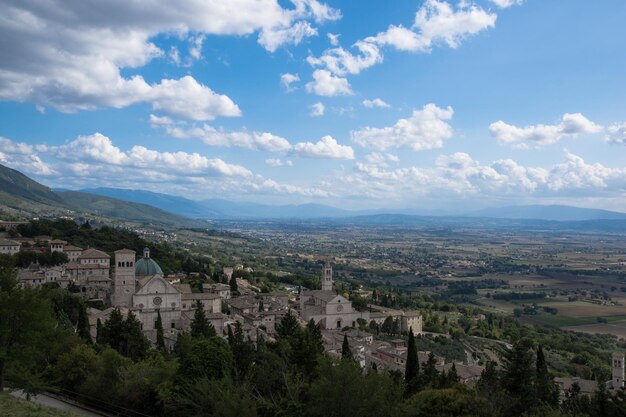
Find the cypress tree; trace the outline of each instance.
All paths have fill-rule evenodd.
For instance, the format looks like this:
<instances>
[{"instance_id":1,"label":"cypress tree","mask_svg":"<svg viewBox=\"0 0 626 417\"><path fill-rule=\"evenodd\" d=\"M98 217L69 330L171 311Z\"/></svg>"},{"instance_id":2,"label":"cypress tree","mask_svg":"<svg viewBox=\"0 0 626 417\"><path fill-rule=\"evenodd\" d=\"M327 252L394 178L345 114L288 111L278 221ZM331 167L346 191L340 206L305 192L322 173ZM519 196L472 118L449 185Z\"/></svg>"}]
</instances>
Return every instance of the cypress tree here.
<instances>
[{"instance_id":1,"label":"cypress tree","mask_svg":"<svg viewBox=\"0 0 626 417\"><path fill-rule=\"evenodd\" d=\"M418 357L416 348L414 335L411 327L409 333L408 345L405 372L405 382L410 383L417 375L419 371Z\"/></svg>"},{"instance_id":2,"label":"cypress tree","mask_svg":"<svg viewBox=\"0 0 626 417\"><path fill-rule=\"evenodd\" d=\"M100 319L100 318L97 319L96 330L96 343L98 344L102 344L102 336L103 338L102 329L102 323Z\"/></svg>"},{"instance_id":3,"label":"cypress tree","mask_svg":"<svg viewBox=\"0 0 626 417\"><path fill-rule=\"evenodd\" d=\"M217 335L215 329L206 316L204 309L203 304L200 300L197 300L195 306L194 318L190 326L191 330L191 336L194 338L209 338Z\"/></svg>"},{"instance_id":4,"label":"cypress tree","mask_svg":"<svg viewBox=\"0 0 626 417\"><path fill-rule=\"evenodd\" d=\"M85 306L81 302L78 307L77 333L81 338L85 340L90 342L92 341L90 332L90 328Z\"/></svg>"},{"instance_id":5,"label":"cypress tree","mask_svg":"<svg viewBox=\"0 0 626 417\"><path fill-rule=\"evenodd\" d=\"M162 320L160 313L160 310L157 310L156 331L156 345L157 349L165 350L164 332Z\"/></svg>"},{"instance_id":6,"label":"cypress tree","mask_svg":"<svg viewBox=\"0 0 626 417\"><path fill-rule=\"evenodd\" d=\"M324 353L324 348L322 334L320 327L316 324L312 318L307 324L307 331L310 336L310 341L312 349L315 353Z\"/></svg>"},{"instance_id":7,"label":"cypress tree","mask_svg":"<svg viewBox=\"0 0 626 417\"><path fill-rule=\"evenodd\" d=\"M126 320L123 322L121 343L118 351L122 354L136 361L144 357L149 347L150 343L143 334L141 324L132 311L129 311Z\"/></svg>"},{"instance_id":8,"label":"cypress tree","mask_svg":"<svg viewBox=\"0 0 626 417\"><path fill-rule=\"evenodd\" d=\"M342 360L352 360L353 358L353 354L350 348L347 336L347 334L344 334L344 339L342 345Z\"/></svg>"},{"instance_id":9,"label":"cypress tree","mask_svg":"<svg viewBox=\"0 0 626 417\"><path fill-rule=\"evenodd\" d=\"M229 284L231 289L231 293L235 294L238 290L238 286L237 281L235 276L233 275L230 280Z\"/></svg>"},{"instance_id":10,"label":"cypress tree","mask_svg":"<svg viewBox=\"0 0 626 417\"><path fill-rule=\"evenodd\" d=\"M299 335L301 331L300 326L296 318L292 313L290 309L276 326L276 331L279 338L291 339Z\"/></svg>"},{"instance_id":11,"label":"cypress tree","mask_svg":"<svg viewBox=\"0 0 626 417\"><path fill-rule=\"evenodd\" d=\"M425 383L433 385L437 383L438 377L438 372L436 368L436 360L433 352L430 352L427 360L423 367L423 372Z\"/></svg>"},{"instance_id":12,"label":"cypress tree","mask_svg":"<svg viewBox=\"0 0 626 417\"><path fill-rule=\"evenodd\" d=\"M541 345L539 345L537 349L535 384L536 388L537 398L547 404L556 406L558 403L558 389L554 383L553 379L548 370L546 359Z\"/></svg>"}]
</instances>

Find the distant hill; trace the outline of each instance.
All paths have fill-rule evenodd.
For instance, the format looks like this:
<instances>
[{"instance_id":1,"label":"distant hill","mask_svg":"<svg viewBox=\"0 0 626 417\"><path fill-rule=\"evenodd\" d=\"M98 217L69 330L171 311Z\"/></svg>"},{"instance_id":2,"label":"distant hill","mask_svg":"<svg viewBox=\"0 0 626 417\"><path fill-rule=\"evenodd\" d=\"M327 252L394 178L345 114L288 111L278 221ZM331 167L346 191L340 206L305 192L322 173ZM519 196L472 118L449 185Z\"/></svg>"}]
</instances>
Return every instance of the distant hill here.
<instances>
[{"instance_id":1,"label":"distant hill","mask_svg":"<svg viewBox=\"0 0 626 417\"><path fill-rule=\"evenodd\" d=\"M16 170L0 165L0 212L3 216L16 217L55 217L65 215L114 219L143 224L150 223L178 227L206 227L206 223L168 212L164 210L144 204L140 204L91 194L73 191L56 192L45 186L33 180Z\"/></svg>"},{"instance_id":2,"label":"distant hill","mask_svg":"<svg viewBox=\"0 0 626 417\"><path fill-rule=\"evenodd\" d=\"M319 204L287 205L271 205L243 202L238 202L221 199L210 199L199 201L190 200L182 197L140 190L135 190L111 188L95 188L80 190L83 192L100 195L133 202L146 204L184 216L201 219L258 218L284 219L289 218L304 218L342 217L356 215L362 212L353 212Z\"/></svg>"},{"instance_id":3,"label":"distant hill","mask_svg":"<svg viewBox=\"0 0 626 417\"><path fill-rule=\"evenodd\" d=\"M81 192L124 200L136 203L146 204L173 213L191 218L197 218L202 219L223 217L222 213L204 205L198 202L181 197L141 190L136 190L112 188L95 188L91 189L83 189Z\"/></svg>"},{"instance_id":4,"label":"distant hill","mask_svg":"<svg viewBox=\"0 0 626 417\"><path fill-rule=\"evenodd\" d=\"M482 210L471 215L473 217L503 218L510 219L539 219L544 220L567 221L604 220L626 220L626 213L617 212L599 209L582 208L562 205L525 205L523 206L513 206L498 208L494 208Z\"/></svg>"}]
</instances>

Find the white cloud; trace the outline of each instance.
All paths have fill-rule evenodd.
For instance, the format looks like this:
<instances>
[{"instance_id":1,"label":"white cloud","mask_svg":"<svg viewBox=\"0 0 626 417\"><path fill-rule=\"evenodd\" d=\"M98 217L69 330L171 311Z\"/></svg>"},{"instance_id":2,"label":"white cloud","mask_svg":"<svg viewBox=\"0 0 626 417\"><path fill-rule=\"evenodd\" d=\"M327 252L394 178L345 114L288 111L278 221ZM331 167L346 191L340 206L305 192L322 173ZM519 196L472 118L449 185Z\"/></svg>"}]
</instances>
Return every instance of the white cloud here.
<instances>
[{"instance_id":1,"label":"white cloud","mask_svg":"<svg viewBox=\"0 0 626 417\"><path fill-rule=\"evenodd\" d=\"M494 27L497 17L496 13L490 13L475 5L469 5L463 6L461 3L456 10L447 2L436 0L427 0L425 4L420 8L416 14L415 20L413 28L419 30L419 34L433 43L442 41L452 48L457 48L462 40L483 30Z\"/></svg>"},{"instance_id":2,"label":"white cloud","mask_svg":"<svg viewBox=\"0 0 626 417\"><path fill-rule=\"evenodd\" d=\"M383 45L390 46L401 51L414 52L425 52L429 51L431 44L431 40L413 31L402 26L390 25L386 31L378 33L376 36L366 38L365 40L383 46Z\"/></svg>"},{"instance_id":3,"label":"white cloud","mask_svg":"<svg viewBox=\"0 0 626 417\"><path fill-rule=\"evenodd\" d=\"M282 73L280 79L280 83L283 88L288 92L293 92L296 88L291 86L294 83L300 81L298 74L284 73Z\"/></svg>"},{"instance_id":4,"label":"white cloud","mask_svg":"<svg viewBox=\"0 0 626 417\"><path fill-rule=\"evenodd\" d=\"M388 108L391 106L380 98L376 98L372 100L368 99L363 100L362 105L368 108Z\"/></svg>"},{"instance_id":5,"label":"white cloud","mask_svg":"<svg viewBox=\"0 0 626 417\"><path fill-rule=\"evenodd\" d=\"M0 163L34 176L45 176L44 181L46 185L59 187L82 188L98 186L139 189L183 195L196 199L200 196L229 195L270 195L288 198L295 197L333 197L333 192L319 186L281 183L251 172L241 165L230 164L218 158L208 158L197 153L177 152L161 152L141 146L135 146L126 151L117 148L109 138L98 133L92 135L82 136L61 146L31 145L16 142L0 137ZM291 160L280 161L278 165L291 166Z\"/></svg>"},{"instance_id":6,"label":"white cloud","mask_svg":"<svg viewBox=\"0 0 626 417\"><path fill-rule=\"evenodd\" d=\"M397 163L400 161L398 156L390 153L373 152L365 156L365 161L369 164L384 166L388 166L389 162Z\"/></svg>"},{"instance_id":7,"label":"white cloud","mask_svg":"<svg viewBox=\"0 0 626 417\"><path fill-rule=\"evenodd\" d=\"M626 122L620 124L618 123L612 125L607 128L608 132L608 136L607 134L606 139L607 143L626 145Z\"/></svg>"},{"instance_id":8,"label":"white cloud","mask_svg":"<svg viewBox=\"0 0 626 417\"><path fill-rule=\"evenodd\" d=\"M321 66L327 69L332 73L336 75L343 76L347 74L358 74L364 69L368 68L378 63L382 62L382 56L378 47L373 43L362 41L358 41L352 46L358 50L358 54L354 55L340 47L330 49L325 51L322 56L318 58L311 56L307 57L307 62L313 66Z\"/></svg>"},{"instance_id":9,"label":"white cloud","mask_svg":"<svg viewBox=\"0 0 626 417\"><path fill-rule=\"evenodd\" d=\"M181 64L180 54L178 48L174 46L172 46L169 51L168 55L174 64L178 66Z\"/></svg>"},{"instance_id":10,"label":"white cloud","mask_svg":"<svg viewBox=\"0 0 626 417\"><path fill-rule=\"evenodd\" d=\"M501 120L493 123L489 126L489 130L492 136L502 143L517 145L524 145L528 143L534 143L538 145L545 145L555 143L564 137L574 137L583 134L593 134L602 131L603 127L594 123L579 113L571 114L564 114L560 123L552 125L543 125L543 124L520 127L508 124Z\"/></svg>"},{"instance_id":11,"label":"white cloud","mask_svg":"<svg viewBox=\"0 0 626 417\"><path fill-rule=\"evenodd\" d=\"M309 105L310 111L310 115L313 117L319 117L324 115L325 111L325 107L323 103L319 102L317 102L310 106Z\"/></svg>"},{"instance_id":12,"label":"white cloud","mask_svg":"<svg viewBox=\"0 0 626 417\"><path fill-rule=\"evenodd\" d=\"M520 5L522 4L524 0L489 0L493 3L499 7L504 9L516 5Z\"/></svg>"},{"instance_id":13,"label":"white cloud","mask_svg":"<svg viewBox=\"0 0 626 417\"><path fill-rule=\"evenodd\" d=\"M331 45L334 46L338 46L339 44L339 39L340 35L339 34L327 33L327 36Z\"/></svg>"},{"instance_id":14,"label":"white cloud","mask_svg":"<svg viewBox=\"0 0 626 417\"><path fill-rule=\"evenodd\" d=\"M210 146L235 147L261 151L278 152L289 150L292 147L287 139L265 132L230 131L218 130L205 124L201 126L185 127L176 127L166 126L166 132L170 135L179 139L195 138L200 140Z\"/></svg>"},{"instance_id":15,"label":"white cloud","mask_svg":"<svg viewBox=\"0 0 626 417\"><path fill-rule=\"evenodd\" d=\"M270 158L265 160L266 164L272 167L289 166L293 166L293 162L290 160L286 160L284 161L278 158Z\"/></svg>"},{"instance_id":16,"label":"white cloud","mask_svg":"<svg viewBox=\"0 0 626 417\"><path fill-rule=\"evenodd\" d=\"M168 126L174 124L174 122L170 117L164 116L157 116L153 114L150 114L149 119L150 119L151 127L155 128L157 127Z\"/></svg>"},{"instance_id":17,"label":"white cloud","mask_svg":"<svg viewBox=\"0 0 626 417\"><path fill-rule=\"evenodd\" d=\"M202 56L202 46L205 39L205 34L200 34L190 38L189 55L194 59L199 60Z\"/></svg>"},{"instance_id":18,"label":"white cloud","mask_svg":"<svg viewBox=\"0 0 626 417\"><path fill-rule=\"evenodd\" d=\"M194 120L212 120L217 116L239 116L241 112L237 105L226 95L220 95L215 93L207 87L200 84L191 76L186 76L177 80L169 80L165 79L158 85L153 87L149 95L153 109L162 111L170 115L188 118Z\"/></svg>"},{"instance_id":19,"label":"white cloud","mask_svg":"<svg viewBox=\"0 0 626 417\"><path fill-rule=\"evenodd\" d=\"M510 159L497 160L487 164L482 164L466 153L459 152L454 154L438 156L434 167L406 167L389 169L384 156L374 154L355 164L354 171L335 178L335 188L342 195L349 195L355 198L365 198L383 200L390 205L393 201L406 202L408 195L421 199L430 198L457 202L461 199L472 199L479 201L510 199L511 200L532 198L541 200L550 198L571 199L578 202L583 196L622 199L626 188L626 168L612 168L599 164L589 164L580 157L566 151L565 162L556 164L549 168L524 166Z\"/></svg>"},{"instance_id":20,"label":"white cloud","mask_svg":"<svg viewBox=\"0 0 626 417\"><path fill-rule=\"evenodd\" d=\"M354 159L354 151L350 146L340 145L335 139L330 136L325 136L315 143L309 142L305 142L294 144L291 154L301 157L306 158L331 159Z\"/></svg>"},{"instance_id":21,"label":"white cloud","mask_svg":"<svg viewBox=\"0 0 626 417\"><path fill-rule=\"evenodd\" d=\"M35 148L31 145L23 143L17 143L0 136L0 163L30 174L45 176L50 176L58 174L50 165L41 160Z\"/></svg>"},{"instance_id":22,"label":"white cloud","mask_svg":"<svg viewBox=\"0 0 626 417\"><path fill-rule=\"evenodd\" d=\"M309 56L307 60L312 67L321 67L335 75L357 74L366 69L383 62L383 56L380 46L391 46L399 50L414 52L429 52L435 44L444 43L453 48L457 48L463 40L486 29L494 27L497 17L496 13L490 13L475 5L462 2L455 8L445 1L435 0L427 0L416 13L414 24L410 29L400 25L390 25L387 30L354 43L353 48L357 49L357 53L353 54L341 47L337 47L326 50L320 57ZM335 45L336 38L328 34L331 44Z\"/></svg>"},{"instance_id":23,"label":"white cloud","mask_svg":"<svg viewBox=\"0 0 626 417\"><path fill-rule=\"evenodd\" d=\"M304 38L317 35L317 29L313 28L309 22L304 21L300 21L289 27L267 29L263 30L259 36L259 43L266 49L271 52L275 52L280 46L289 44L294 45L298 45Z\"/></svg>"},{"instance_id":24,"label":"white cloud","mask_svg":"<svg viewBox=\"0 0 626 417\"><path fill-rule=\"evenodd\" d=\"M420 110L414 110L412 116L407 119L400 119L392 126L381 128L366 127L351 133L352 139L361 146L377 150L385 150L391 148L408 148L416 151L441 148L444 141L451 138L453 134L453 128L446 122L452 118L454 112L451 107L441 108L433 104L427 104Z\"/></svg>"},{"instance_id":25,"label":"white cloud","mask_svg":"<svg viewBox=\"0 0 626 417\"><path fill-rule=\"evenodd\" d=\"M166 113L196 120L208 120L221 116L235 116L240 114L239 108L226 96L217 94L192 78L176 80L165 80L148 83L141 75L123 76L120 70L141 68L154 59L167 55L153 40L160 34L175 34L182 39L190 34L190 59L200 59L202 43L206 35L247 35L259 32L259 42L269 50L274 50L283 43L295 44L317 32L308 21L322 22L341 18L340 12L314 0L296 0L294 9L283 8L277 0L243 0L220 2L210 1L169 2L156 4L148 1L115 1L103 3L95 0L73 1L51 0L43 3L13 2L5 6L0 21L0 35L6 47L0 48L0 100L31 102L41 107L51 107L63 112L72 112L107 107L120 108L139 103L149 103ZM169 49L169 59L180 65L181 59L178 49Z\"/></svg>"},{"instance_id":26,"label":"white cloud","mask_svg":"<svg viewBox=\"0 0 626 417\"><path fill-rule=\"evenodd\" d=\"M353 93L347 79L334 76L328 71L324 70L316 70L313 74L313 79L315 80L306 84L306 91L321 96L328 96L351 95Z\"/></svg>"}]
</instances>

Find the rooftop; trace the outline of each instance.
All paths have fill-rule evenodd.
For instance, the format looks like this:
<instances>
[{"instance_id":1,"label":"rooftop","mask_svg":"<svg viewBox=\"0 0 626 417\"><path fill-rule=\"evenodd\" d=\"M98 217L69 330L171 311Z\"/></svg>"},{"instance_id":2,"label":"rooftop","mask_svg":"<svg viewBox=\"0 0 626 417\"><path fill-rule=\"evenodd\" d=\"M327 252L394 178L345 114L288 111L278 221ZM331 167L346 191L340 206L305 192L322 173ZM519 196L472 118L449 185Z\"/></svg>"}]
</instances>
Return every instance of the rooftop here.
<instances>
[{"instance_id":1,"label":"rooftop","mask_svg":"<svg viewBox=\"0 0 626 417\"><path fill-rule=\"evenodd\" d=\"M79 259L110 259L110 256L106 253L96 249L90 248L85 250L84 250Z\"/></svg>"}]
</instances>

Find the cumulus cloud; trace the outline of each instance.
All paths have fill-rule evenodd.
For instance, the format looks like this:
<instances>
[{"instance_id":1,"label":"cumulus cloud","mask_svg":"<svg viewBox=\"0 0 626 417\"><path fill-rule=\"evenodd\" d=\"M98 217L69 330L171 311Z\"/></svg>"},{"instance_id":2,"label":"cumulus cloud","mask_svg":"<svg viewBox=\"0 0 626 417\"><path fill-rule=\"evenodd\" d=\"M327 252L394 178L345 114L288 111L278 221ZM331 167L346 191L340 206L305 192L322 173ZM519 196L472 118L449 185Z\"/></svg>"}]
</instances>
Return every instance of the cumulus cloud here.
<instances>
[{"instance_id":1,"label":"cumulus cloud","mask_svg":"<svg viewBox=\"0 0 626 417\"><path fill-rule=\"evenodd\" d=\"M439 148L443 147L443 142L453 136L453 130L447 121L451 119L454 113L452 107L441 108L433 104L427 104L420 110L414 110L410 118L398 120L393 126L378 128L366 127L351 133L352 139L361 146L377 150L384 150L392 148L407 148L417 151Z\"/></svg>"},{"instance_id":2,"label":"cumulus cloud","mask_svg":"<svg viewBox=\"0 0 626 417\"><path fill-rule=\"evenodd\" d=\"M583 134L593 134L602 131L603 127L594 123L579 113L571 114L567 113L563 115L560 123L552 125L545 125L543 124L520 127L508 124L501 120L493 123L489 126L490 134L502 143L525 146L529 143L533 143L537 145L546 145L555 143L565 137L574 137Z\"/></svg>"},{"instance_id":3,"label":"cumulus cloud","mask_svg":"<svg viewBox=\"0 0 626 417\"><path fill-rule=\"evenodd\" d=\"M476 160L466 153L460 152L437 157L434 167L412 167L389 168L385 158L377 154L356 163L353 171L338 177L335 183L340 192L356 196L365 196L372 199L405 201L408 196L438 198L454 200L461 198L487 199L520 198L580 198L581 196L610 198L622 196L626 186L626 168L610 168L598 163L592 164L585 161L579 156L566 152L564 162L555 164L549 168L524 166L511 159L503 159L484 164Z\"/></svg>"},{"instance_id":4,"label":"cumulus cloud","mask_svg":"<svg viewBox=\"0 0 626 417\"><path fill-rule=\"evenodd\" d=\"M43 3L11 2L3 8L3 17L0 21L0 35L6 47L0 48L0 100L31 102L41 107L52 107L65 113L107 107L120 108L139 103L149 103L165 113L197 120L209 120L221 116L236 116L241 113L229 97L219 94L189 76L179 80L163 80L149 83L140 75L124 76L120 70L141 68L152 60L167 54L152 41L159 34L174 33L180 36L189 35L189 55L192 60L202 58L202 44L206 35L247 35L259 32L259 43L271 52L283 44L295 44L316 33L309 20L320 23L342 17L339 11L315 0L295 0L293 8L283 8L277 0L245 0L221 2L169 2L156 5L147 1L124 2L116 0L104 3L95 0L75 1L52 0ZM176 65L181 62L179 49L169 49L169 57Z\"/></svg>"},{"instance_id":5,"label":"cumulus cloud","mask_svg":"<svg viewBox=\"0 0 626 417\"><path fill-rule=\"evenodd\" d=\"M368 68L378 63L382 62L382 56L378 47L370 42L358 41L352 46L358 50L358 54L353 54L346 50L340 47L330 49L324 52L322 56L318 58L311 56L307 57L307 62L313 66L320 66L324 67L334 74L341 76L348 74L358 74L364 69Z\"/></svg>"},{"instance_id":6,"label":"cumulus cloud","mask_svg":"<svg viewBox=\"0 0 626 417\"><path fill-rule=\"evenodd\" d=\"M313 117L319 117L324 115L325 111L325 107L323 103L319 102L317 102L310 106L310 115Z\"/></svg>"},{"instance_id":7,"label":"cumulus cloud","mask_svg":"<svg viewBox=\"0 0 626 417\"><path fill-rule=\"evenodd\" d=\"M315 143L309 142L303 142L295 144L290 154L305 158L328 159L354 159L354 151L350 146L340 145L335 139L330 136L325 136Z\"/></svg>"},{"instance_id":8,"label":"cumulus cloud","mask_svg":"<svg viewBox=\"0 0 626 417\"><path fill-rule=\"evenodd\" d=\"M284 73L282 73L280 79L280 83L283 88L288 92L293 92L296 88L291 85L294 83L300 81L298 74Z\"/></svg>"},{"instance_id":9,"label":"cumulus cloud","mask_svg":"<svg viewBox=\"0 0 626 417\"><path fill-rule=\"evenodd\" d=\"M414 22L411 28L407 28L401 25L390 25L387 30L353 43L351 51L335 45L336 38L328 36L332 45L336 47L325 50L320 57L310 56L306 59L311 66L321 68L328 71L333 75L342 77L348 74L357 74L366 69L383 62L383 54L380 47L389 46L402 51L417 52L429 52L435 44L445 44L452 48L457 48L463 40L484 30L494 27L497 17L496 13L491 13L474 4L460 2L456 8L447 2L438 0L427 0L417 11Z\"/></svg>"},{"instance_id":10,"label":"cumulus cloud","mask_svg":"<svg viewBox=\"0 0 626 417\"><path fill-rule=\"evenodd\" d=\"M306 84L306 89L309 93L313 93L320 96L330 96L349 95L353 94L351 87L346 78L333 76L328 70L316 70L313 74L313 81Z\"/></svg>"},{"instance_id":11,"label":"cumulus cloud","mask_svg":"<svg viewBox=\"0 0 626 417\"><path fill-rule=\"evenodd\" d=\"M515 5L520 5L525 1L523 0L489 0L493 3L498 6L498 7L503 9L508 8Z\"/></svg>"},{"instance_id":12,"label":"cumulus cloud","mask_svg":"<svg viewBox=\"0 0 626 417\"><path fill-rule=\"evenodd\" d=\"M219 130L209 125L187 127L182 126L165 126L166 133L178 139L185 139L192 138L199 139L206 144L210 146L235 147L260 151L279 152L289 150L291 146L288 140L279 136L266 132L231 131Z\"/></svg>"},{"instance_id":13,"label":"cumulus cloud","mask_svg":"<svg viewBox=\"0 0 626 417\"><path fill-rule=\"evenodd\" d=\"M391 106L380 98L376 98L372 100L368 99L363 100L362 105L368 108L388 108Z\"/></svg>"},{"instance_id":14,"label":"cumulus cloud","mask_svg":"<svg viewBox=\"0 0 626 417\"><path fill-rule=\"evenodd\" d=\"M607 128L608 134L606 137L606 141L611 144L626 145L626 122L622 123L617 123L612 125Z\"/></svg>"}]
</instances>

